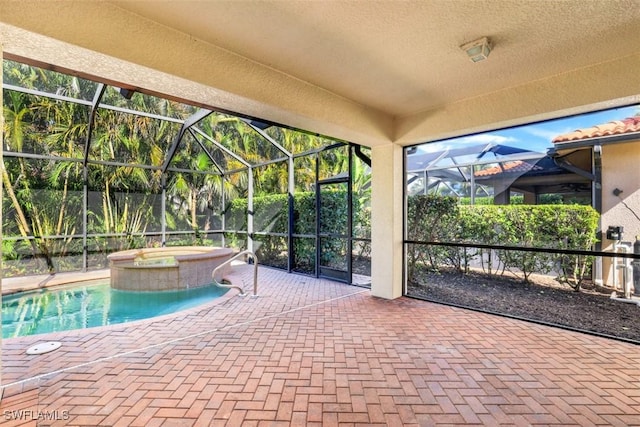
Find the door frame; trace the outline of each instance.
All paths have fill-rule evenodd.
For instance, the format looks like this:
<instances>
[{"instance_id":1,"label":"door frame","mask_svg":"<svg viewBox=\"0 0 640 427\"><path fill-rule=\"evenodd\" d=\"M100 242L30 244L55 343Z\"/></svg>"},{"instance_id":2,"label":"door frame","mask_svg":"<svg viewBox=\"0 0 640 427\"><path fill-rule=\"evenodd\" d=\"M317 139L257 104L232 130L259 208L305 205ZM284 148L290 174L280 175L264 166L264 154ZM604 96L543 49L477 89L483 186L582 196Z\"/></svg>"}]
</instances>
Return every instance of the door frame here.
<instances>
[{"instance_id":1,"label":"door frame","mask_svg":"<svg viewBox=\"0 0 640 427\"><path fill-rule=\"evenodd\" d=\"M351 284L352 282L352 252L353 240L352 217L352 200L351 177L351 159L349 159L349 171L346 176L337 176L332 178L316 181L316 277L322 277ZM321 190L323 185L334 185L341 184L346 185L347 193L346 226L348 232L344 235L327 235L321 231ZM321 264L321 258L322 247L321 242L323 238L345 239L347 248L346 270L340 270L327 266Z\"/></svg>"}]
</instances>

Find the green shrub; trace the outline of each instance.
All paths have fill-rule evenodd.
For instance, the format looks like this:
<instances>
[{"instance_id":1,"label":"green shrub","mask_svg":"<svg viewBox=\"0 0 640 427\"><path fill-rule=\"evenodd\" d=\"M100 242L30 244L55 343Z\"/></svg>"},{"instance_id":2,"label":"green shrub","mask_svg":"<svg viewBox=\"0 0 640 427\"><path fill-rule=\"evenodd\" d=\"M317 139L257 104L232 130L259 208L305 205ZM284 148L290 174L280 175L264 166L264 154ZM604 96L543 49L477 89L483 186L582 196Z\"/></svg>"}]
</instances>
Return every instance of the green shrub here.
<instances>
[{"instance_id":1,"label":"green shrub","mask_svg":"<svg viewBox=\"0 0 640 427\"><path fill-rule=\"evenodd\" d=\"M574 204L584 205L586 200L588 205L588 199L582 198L576 198L574 197L566 200L561 194L541 194L538 199L538 203L541 205ZM476 197L474 201L474 205L494 205L494 200L492 196L482 196L480 197ZM514 195L510 197L510 205L520 205L524 204L524 195ZM471 197L460 197L457 202L461 205L471 205Z\"/></svg>"},{"instance_id":2,"label":"green shrub","mask_svg":"<svg viewBox=\"0 0 640 427\"><path fill-rule=\"evenodd\" d=\"M491 205L475 205L473 206L461 207L459 211L459 229L458 240L470 243L477 243L491 245L497 245L501 244L499 231L501 229L499 225L502 221L500 214L500 210ZM496 251L489 249L480 248L471 254L475 259L479 260L483 271L490 275L499 273L501 266Z\"/></svg>"},{"instance_id":3,"label":"green shrub","mask_svg":"<svg viewBox=\"0 0 640 427\"><path fill-rule=\"evenodd\" d=\"M518 246L531 248L589 250L596 241L596 233L599 215L592 207L581 205L487 205L457 206L455 198L432 195L419 195L408 198L407 232L409 240L423 241L458 242L506 246ZM467 271L470 261L477 260L487 274L504 274L505 270L522 273L524 280L528 281L532 273L548 273L556 266L559 273L558 279L579 291L583 279L590 269L594 257L514 250L459 249L455 251L449 247L422 245L411 245L408 256L409 280L413 277L416 267L421 265L436 271L442 267L455 268L462 272Z\"/></svg>"},{"instance_id":4,"label":"green shrub","mask_svg":"<svg viewBox=\"0 0 640 427\"><path fill-rule=\"evenodd\" d=\"M407 208L407 235L409 240L448 242L453 241L456 237L458 213L457 198L450 196L426 195L409 196ZM408 277L411 282L420 264L432 270L437 270L439 266L460 258L455 255L457 248L425 245L415 245L407 252Z\"/></svg>"},{"instance_id":5,"label":"green shrub","mask_svg":"<svg viewBox=\"0 0 640 427\"><path fill-rule=\"evenodd\" d=\"M277 194L253 198L254 228L255 232L280 233L288 233L289 210L288 205L288 194ZM347 192L342 190L325 190L322 194L322 215L324 226L323 232L347 235ZM316 192L298 192L293 197L293 234L316 236ZM260 261L268 265L283 266L283 257L287 249L286 242L282 236L260 235L255 237ZM247 199L235 199L231 203L226 216L226 234L231 244L235 243L233 230L247 230L247 222L248 206ZM315 264L316 248L316 238L296 238L293 250L295 268L299 266L306 271ZM321 239L323 258L323 264L334 265L344 263L345 251L342 239ZM353 213L359 223L366 224L366 219L359 219L360 209L358 200L353 198Z\"/></svg>"}]
</instances>

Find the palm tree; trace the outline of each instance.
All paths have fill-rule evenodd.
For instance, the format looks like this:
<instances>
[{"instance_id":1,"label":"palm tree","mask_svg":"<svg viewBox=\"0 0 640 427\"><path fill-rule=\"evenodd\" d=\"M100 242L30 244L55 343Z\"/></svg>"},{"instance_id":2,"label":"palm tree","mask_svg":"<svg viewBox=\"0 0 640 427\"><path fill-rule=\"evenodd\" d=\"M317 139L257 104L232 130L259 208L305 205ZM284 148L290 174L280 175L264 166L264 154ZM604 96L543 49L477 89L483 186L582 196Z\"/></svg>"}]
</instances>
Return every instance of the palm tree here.
<instances>
[{"instance_id":1,"label":"palm tree","mask_svg":"<svg viewBox=\"0 0 640 427\"><path fill-rule=\"evenodd\" d=\"M30 174L23 158L17 156L16 161L6 162L3 157L2 174L3 186L13 208L18 233L24 238L28 240L33 252L34 258L38 258L38 246L34 240L28 239L33 235L29 218L26 209L34 204L25 200L30 194ZM31 120L33 111L27 102L27 95L22 93L9 91L4 98L3 112L4 116L3 139L9 151L22 152L25 144L25 139L30 136ZM11 228L5 227L11 234Z\"/></svg>"}]
</instances>

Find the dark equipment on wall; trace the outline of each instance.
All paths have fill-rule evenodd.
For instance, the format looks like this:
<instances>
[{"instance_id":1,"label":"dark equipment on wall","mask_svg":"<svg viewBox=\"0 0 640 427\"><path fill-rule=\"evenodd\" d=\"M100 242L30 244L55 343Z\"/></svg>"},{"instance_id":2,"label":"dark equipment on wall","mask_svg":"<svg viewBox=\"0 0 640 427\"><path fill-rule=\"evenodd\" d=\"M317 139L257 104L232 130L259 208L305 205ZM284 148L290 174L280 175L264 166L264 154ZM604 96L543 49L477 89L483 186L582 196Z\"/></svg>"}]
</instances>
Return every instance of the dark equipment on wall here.
<instances>
[{"instance_id":1,"label":"dark equipment on wall","mask_svg":"<svg viewBox=\"0 0 640 427\"><path fill-rule=\"evenodd\" d=\"M606 237L608 240L621 241L623 237L623 226L609 226L606 232Z\"/></svg>"}]
</instances>

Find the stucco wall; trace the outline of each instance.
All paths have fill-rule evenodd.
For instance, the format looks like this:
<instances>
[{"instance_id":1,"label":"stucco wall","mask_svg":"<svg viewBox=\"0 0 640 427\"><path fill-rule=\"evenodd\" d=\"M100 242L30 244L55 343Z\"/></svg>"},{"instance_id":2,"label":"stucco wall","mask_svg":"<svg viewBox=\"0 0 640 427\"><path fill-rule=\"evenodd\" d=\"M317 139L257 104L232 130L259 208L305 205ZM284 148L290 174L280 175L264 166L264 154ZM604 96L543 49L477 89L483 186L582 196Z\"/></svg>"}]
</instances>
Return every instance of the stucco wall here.
<instances>
[{"instance_id":1,"label":"stucco wall","mask_svg":"<svg viewBox=\"0 0 640 427\"><path fill-rule=\"evenodd\" d=\"M632 142L602 146L602 216L601 221L603 233L602 249L606 251L613 251L613 241L606 239L605 233L609 226L624 226L623 241L633 243L637 235L640 235L640 183L640 140ZM603 278L608 286L613 284L613 271L611 259L606 257L603 261ZM614 195L615 188L623 191L618 196ZM621 283L621 274L617 283Z\"/></svg>"}]
</instances>

